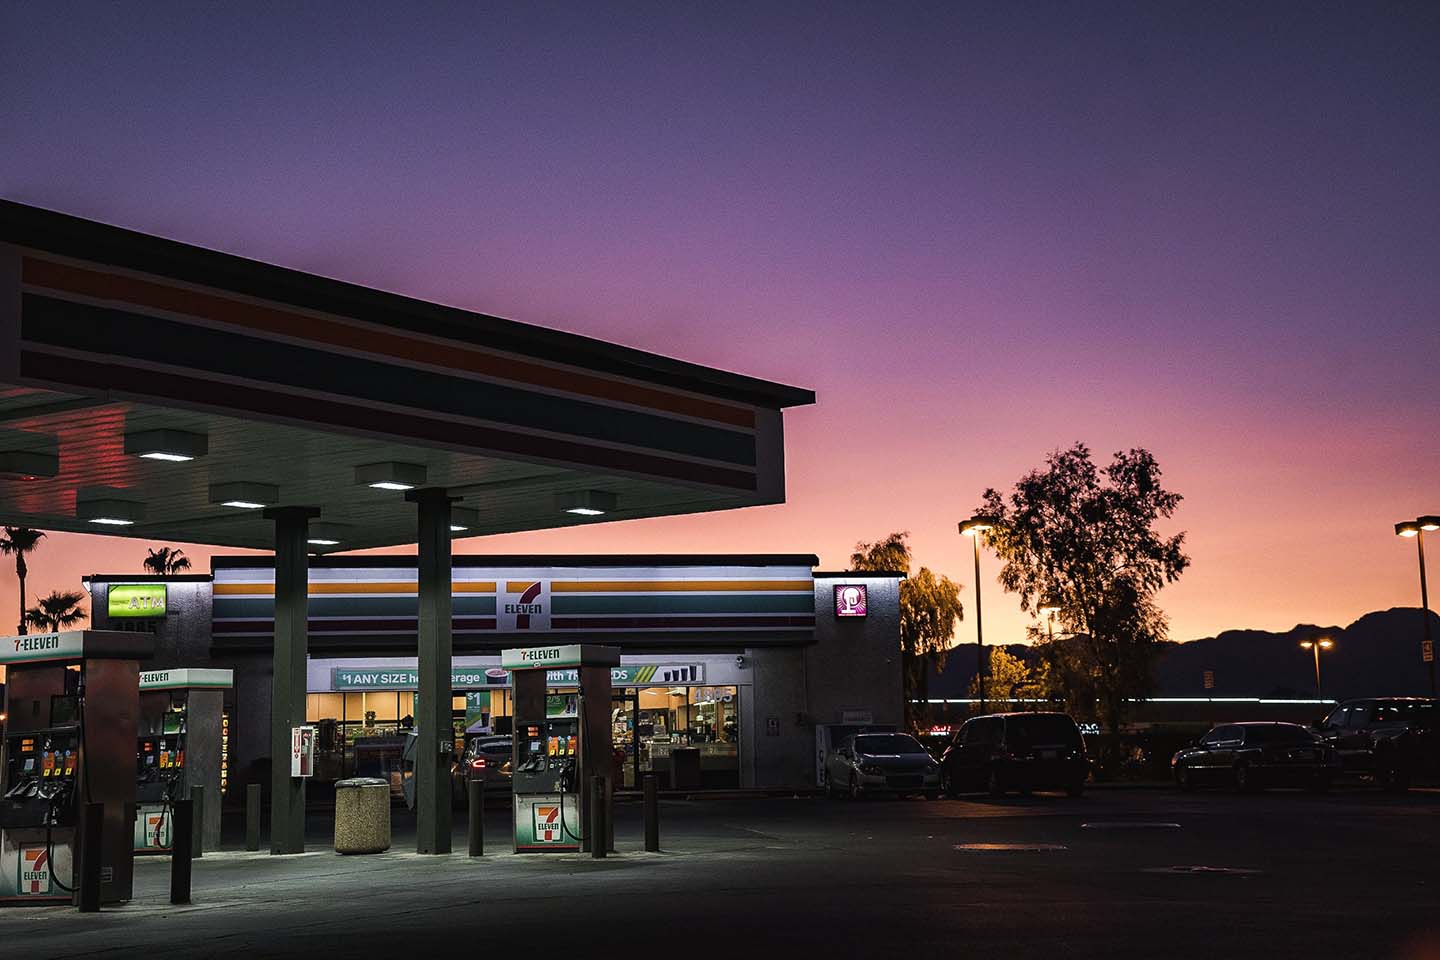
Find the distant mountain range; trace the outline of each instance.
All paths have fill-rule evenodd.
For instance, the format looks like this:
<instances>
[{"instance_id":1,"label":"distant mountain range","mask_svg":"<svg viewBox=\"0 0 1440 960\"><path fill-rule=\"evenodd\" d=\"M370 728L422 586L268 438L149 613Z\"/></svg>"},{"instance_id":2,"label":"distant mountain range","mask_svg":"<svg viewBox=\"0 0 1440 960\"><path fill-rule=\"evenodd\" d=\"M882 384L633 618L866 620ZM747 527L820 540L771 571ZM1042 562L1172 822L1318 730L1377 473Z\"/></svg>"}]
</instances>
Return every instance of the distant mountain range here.
<instances>
[{"instance_id":1,"label":"distant mountain range","mask_svg":"<svg viewBox=\"0 0 1440 960\"><path fill-rule=\"evenodd\" d=\"M1301 624L1283 633L1254 630L1230 630L1211 638L1164 644L1155 667L1153 696L1269 697L1300 698L1316 696L1313 654L1298 647L1301 641L1329 637L1335 646L1321 652L1321 678L1324 697L1341 699L1377 695L1429 695L1428 665L1421 661L1422 612L1417 608L1394 608L1366 614L1346 627ZM929 697L965 698L975 671L976 645L963 643L952 650L944 671L930 678ZM1440 646L1440 614L1430 613L1432 636ZM1027 659L1032 651L1023 645L1009 645L1005 648L1013 654ZM1204 671L1213 672L1214 689L1204 689Z\"/></svg>"}]
</instances>

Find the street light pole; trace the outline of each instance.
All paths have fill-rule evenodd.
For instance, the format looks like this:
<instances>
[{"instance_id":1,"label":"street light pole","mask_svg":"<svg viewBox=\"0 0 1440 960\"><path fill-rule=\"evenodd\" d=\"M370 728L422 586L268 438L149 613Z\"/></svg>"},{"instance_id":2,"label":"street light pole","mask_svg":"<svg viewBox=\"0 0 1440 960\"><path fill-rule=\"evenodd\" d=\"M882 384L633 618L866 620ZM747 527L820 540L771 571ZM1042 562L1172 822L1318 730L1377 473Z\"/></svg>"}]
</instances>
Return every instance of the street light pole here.
<instances>
[{"instance_id":1,"label":"street light pole","mask_svg":"<svg viewBox=\"0 0 1440 960\"><path fill-rule=\"evenodd\" d=\"M986 701L985 660L981 595L980 548L980 535L998 525L998 521L993 518L977 515L959 524L959 532L972 538L974 550L975 580L975 605L977 632L977 672L976 679L981 713L985 712Z\"/></svg>"},{"instance_id":2,"label":"street light pole","mask_svg":"<svg viewBox=\"0 0 1440 960\"><path fill-rule=\"evenodd\" d=\"M1301 641L1299 645L1302 649L1309 650L1313 652L1317 699L1323 700L1323 696L1321 683L1320 652L1322 648L1328 650L1334 646L1333 641L1329 639L1320 639L1313 641Z\"/></svg>"},{"instance_id":3,"label":"street light pole","mask_svg":"<svg viewBox=\"0 0 1440 960\"><path fill-rule=\"evenodd\" d=\"M1399 523L1395 525L1395 532L1402 537L1415 537L1417 544L1422 607L1423 638L1422 655L1428 654L1429 658L1426 662L1431 696L1435 696L1437 691L1434 650L1431 627L1424 545L1424 533L1440 530L1440 516L1421 516L1418 520Z\"/></svg>"}]
</instances>

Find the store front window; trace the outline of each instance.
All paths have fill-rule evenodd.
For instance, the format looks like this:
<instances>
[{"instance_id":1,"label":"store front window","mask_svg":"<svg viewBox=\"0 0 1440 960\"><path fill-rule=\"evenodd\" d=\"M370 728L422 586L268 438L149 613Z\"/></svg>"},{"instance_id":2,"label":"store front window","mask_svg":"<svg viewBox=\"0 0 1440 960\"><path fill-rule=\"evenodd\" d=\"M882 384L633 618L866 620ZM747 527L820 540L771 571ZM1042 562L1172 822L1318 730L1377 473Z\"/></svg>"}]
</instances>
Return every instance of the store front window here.
<instances>
[{"instance_id":1,"label":"store front window","mask_svg":"<svg viewBox=\"0 0 1440 960\"><path fill-rule=\"evenodd\" d=\"M699 787L739 787L739 694L737 686L678 686L674 687L631 687L616 691L612 708L612 736L623 787L637 788L646 773L655 773L663 787L675 785L676 760L675 750L693 750L698 753Z\"/></svg>"}]
</instances>

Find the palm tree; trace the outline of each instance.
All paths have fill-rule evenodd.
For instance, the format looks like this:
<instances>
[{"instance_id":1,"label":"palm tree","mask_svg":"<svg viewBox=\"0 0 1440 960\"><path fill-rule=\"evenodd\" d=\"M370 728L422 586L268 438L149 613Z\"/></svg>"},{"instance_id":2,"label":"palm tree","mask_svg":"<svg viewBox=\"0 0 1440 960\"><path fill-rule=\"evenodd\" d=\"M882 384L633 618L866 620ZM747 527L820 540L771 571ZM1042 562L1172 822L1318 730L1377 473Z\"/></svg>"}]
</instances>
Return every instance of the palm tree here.
<instances>
[{"instance_id":1,"label":"palm tree","mask_svg":"<svg viewBox=\"0 0 1440 960\"><path fill-rule=\"evenodd\" d=\"M0 539L0 555L14 555L16 571L19 583L19 598L20 620L17 630L22 635L26 633L27 618L25 588L28 569L24 556L36 549L40 540L46 536L45 532L23 527L4 526Z\"/></svg>"},{"instance_id":2,"label":"palm tree","mask_svg":"<svg viewBox=\"0 0 1440 960\"><path fill-rule=\"evenodd\" d=\"M26 611L25 618L27 622L43 632L57 632L64 628L73 626L87 618L87 613L78 606L85 597L83 593L76 591L61 592L53 591L47 596L39 599L38 604Z\"/></svg>"},{"instance_id":3,"label":"palm tree","mask_svg":"<svg viewBox=\"0 0 1440 960\"><path fill-rule=\"evenodd\" d=\"M144 567L147 571L160 575L172 575L191 568L190 558L185 557L182 549L163 547L157 550L147 548L148 556L144 561Z\"/></svg>"}]
</instances>

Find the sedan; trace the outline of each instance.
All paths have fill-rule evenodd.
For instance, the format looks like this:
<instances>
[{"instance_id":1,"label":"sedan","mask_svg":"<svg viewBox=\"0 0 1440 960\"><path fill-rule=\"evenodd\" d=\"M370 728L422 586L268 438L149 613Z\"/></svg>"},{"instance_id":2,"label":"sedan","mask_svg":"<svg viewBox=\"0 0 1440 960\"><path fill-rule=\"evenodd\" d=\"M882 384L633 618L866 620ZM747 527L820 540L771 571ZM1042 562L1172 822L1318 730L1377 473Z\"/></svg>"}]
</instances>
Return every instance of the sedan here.
<instances>
[{"instance_id":1,"label":"sedan","mask_svg":"<svg viewBox=\"0 0 1440 960\"><path fill-rule=\"evenodd\" d=\"M452 765L452 789L456 805L463 806L466 802L469 781L481 780L487 793L495 791L509 792L511 788L512 772L512 738L489 736L473 738L466 746L459 759Z\"/></svg>"},{"instance_id":2,"label":"sedan","mask_svg":"<svg viewBox=\"0 0 1440 960\"><path fill-rule=\"evenodd\" d=\"M1242 791L1253 791L1272 786L1301 786L1316 790L1326 790L1342 769L1337 754L1306 728L1295 724L1275 722L1248 722L1218 726L1175 754L1172 760L1172 772L1177 785L1186 790L1207 786L1228 785Z\"/></svg>"},{"instance_id":3,"label":"sedan","mask_svg":"<svg viewBox=\"0 0 1440 960\"><path fill-rule=\"evenodd\" d=\"M852 798L886 793L898 796L919 793L931 799L939 797L940 783L939 765L913 736L897 733L857 734L847 739L827 759L826 794L842 791Z\"/></svg>"}]
</instances>

